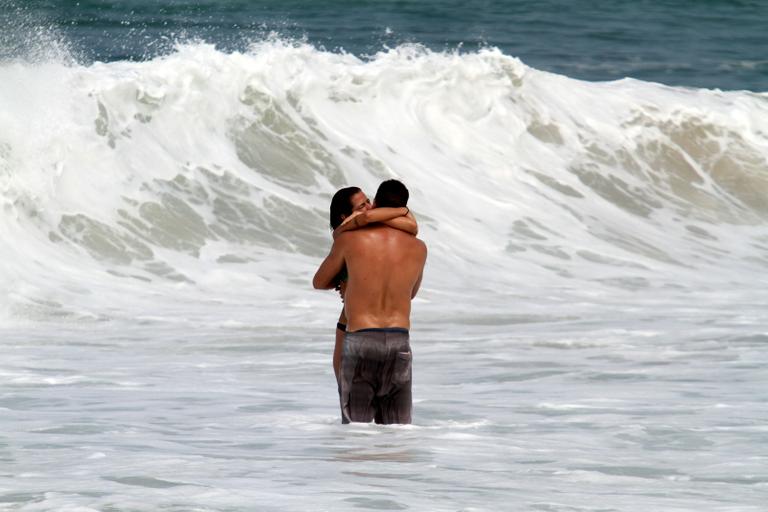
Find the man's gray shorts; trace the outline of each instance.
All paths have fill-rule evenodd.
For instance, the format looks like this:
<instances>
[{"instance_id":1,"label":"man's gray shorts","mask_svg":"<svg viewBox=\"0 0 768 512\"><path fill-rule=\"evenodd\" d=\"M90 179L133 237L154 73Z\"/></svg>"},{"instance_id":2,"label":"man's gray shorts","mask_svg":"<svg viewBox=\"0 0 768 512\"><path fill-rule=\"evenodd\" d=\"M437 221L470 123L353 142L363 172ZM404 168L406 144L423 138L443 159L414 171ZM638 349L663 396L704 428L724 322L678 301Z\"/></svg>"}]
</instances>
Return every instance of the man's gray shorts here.
<instances>
[{"instance_id":1,"label":"man's gray shorts","mask_svg":"<svg viewBox=\"0 0 768 512\"><path fill-rule=\"evenodd\" d=\"M346 333L344 343L340 378L342 418L342 423L357 422L369 422L373 420L379 424L411 424L412 398L411 390L412 360L408 330L401 328L385 328L383 329L365 329Z\"/></svg>"}]
</instances>

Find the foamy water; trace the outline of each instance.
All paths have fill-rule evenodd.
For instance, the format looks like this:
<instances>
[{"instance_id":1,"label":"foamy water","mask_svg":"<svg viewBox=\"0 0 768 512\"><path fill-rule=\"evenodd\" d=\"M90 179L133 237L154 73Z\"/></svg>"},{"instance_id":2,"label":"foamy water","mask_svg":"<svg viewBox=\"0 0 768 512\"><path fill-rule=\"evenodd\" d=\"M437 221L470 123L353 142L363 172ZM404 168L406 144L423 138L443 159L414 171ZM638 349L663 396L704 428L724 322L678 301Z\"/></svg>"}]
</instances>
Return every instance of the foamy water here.
<instances>
[{"instance_id":1,"label":"foamy water","mask_svg":"<svg viewBox=\"0 0 768 512\"><path fill-rule=\"evenodd\" d=\"M460 55L400 47L369 60L280 42L266 42L243 54L226 54L204 44L190 45L155 61L89 65L6 63L0 67L0 217L3 348L0 369L0 510L739 510L761 510L768 497L766 434L766 268L768 264L768 97L764 94L673 88L632 80L594 84L542 72L495 50ZM340 425L330 358L338 298L311 290L311 276L330 245L326 216L331 194L351 183L371 193L389 176L404 180L430 254L423 288L414 304L414 426Z\"/></svg>"}]
</instances>

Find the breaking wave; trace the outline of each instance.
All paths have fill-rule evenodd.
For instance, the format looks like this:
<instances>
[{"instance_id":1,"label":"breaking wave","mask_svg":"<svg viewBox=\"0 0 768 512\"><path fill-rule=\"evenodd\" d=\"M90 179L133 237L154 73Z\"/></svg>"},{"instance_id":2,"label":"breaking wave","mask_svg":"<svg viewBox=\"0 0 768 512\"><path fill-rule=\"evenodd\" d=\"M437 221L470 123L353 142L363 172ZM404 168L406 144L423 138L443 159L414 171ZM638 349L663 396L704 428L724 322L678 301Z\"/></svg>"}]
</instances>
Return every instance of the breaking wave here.
<instances>
[{"instance_id":1,"label":"breaking wave","mask_svg":"<svg viewBox=\"0 0 768 512\"><path fill-rule=\"evenodd\" d=\"M594 84L540 71L494 49L465 54L432 52L416 46L402 46L362 60L352 55L321 51L309 45L268 40L243 53L225 53L203 43L182 46L170 55L149 61L83 65L57 61L4 63L0 65L0 222L4 259L0 280L8 291L0 312L5 318L105 318L151 312L153 305L198 300L252 305L272 301L294 304L307 292L313 270L328 249L327 206L335 189L354 183L372 194L380 180L397 176L411 188L411 204L430 249L428 291L478 288L482 293L559 288L635 290L719 283L749 283L768 266L768 94L675 88L629 79Z\"/></svg>"}]
</instances>

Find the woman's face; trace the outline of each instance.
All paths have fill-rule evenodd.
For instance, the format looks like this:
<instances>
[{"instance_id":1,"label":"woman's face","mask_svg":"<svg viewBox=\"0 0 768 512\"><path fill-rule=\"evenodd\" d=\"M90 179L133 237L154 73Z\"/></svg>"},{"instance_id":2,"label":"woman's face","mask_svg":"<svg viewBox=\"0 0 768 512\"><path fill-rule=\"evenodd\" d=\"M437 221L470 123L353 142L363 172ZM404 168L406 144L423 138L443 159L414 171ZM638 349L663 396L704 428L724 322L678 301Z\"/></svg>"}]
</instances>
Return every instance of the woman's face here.
<instances>
[{"instance_id":1,"label":"woman's face","mask_svg":"<svg viewBox=\"0 0 768 512\"><path fill-rule=\"evenodd\" d=\"M351 196L350 200L352 208L352 212L363 212L368 210L372 208L371 201L367 197L364 192L360 191Z\"/></svg>"}]
</instances>

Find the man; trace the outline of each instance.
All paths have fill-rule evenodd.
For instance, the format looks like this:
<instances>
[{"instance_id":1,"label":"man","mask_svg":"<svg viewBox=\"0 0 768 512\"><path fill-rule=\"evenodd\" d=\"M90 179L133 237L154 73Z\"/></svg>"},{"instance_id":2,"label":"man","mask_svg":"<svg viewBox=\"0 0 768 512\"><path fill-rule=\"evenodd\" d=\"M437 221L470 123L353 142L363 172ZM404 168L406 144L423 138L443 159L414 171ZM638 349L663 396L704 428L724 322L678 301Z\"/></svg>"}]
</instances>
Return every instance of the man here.
<instances>
[{"instance_id":1,"label":"man","mask_svg":"<svg viewBox=\"0 0 768 512\"><path fill-rule=\"evenodd\" d=\"M411 422L411 353L409 341L411 299L416 295L420 285L427 253L425 244L413 236L402 231L382 224L372 224L359 229L342 233L336 238L329 254L320 266L312 281L315 289L331 289L336 286L336 277L346 266L348 279L345 295L345 307L348 324L344 342L340 379L343 422L407 423ZM375 207L406 207L409 195L407 188L398 180L389 180L381 183L374 200Z\"/></svg>"}]
</instances>

